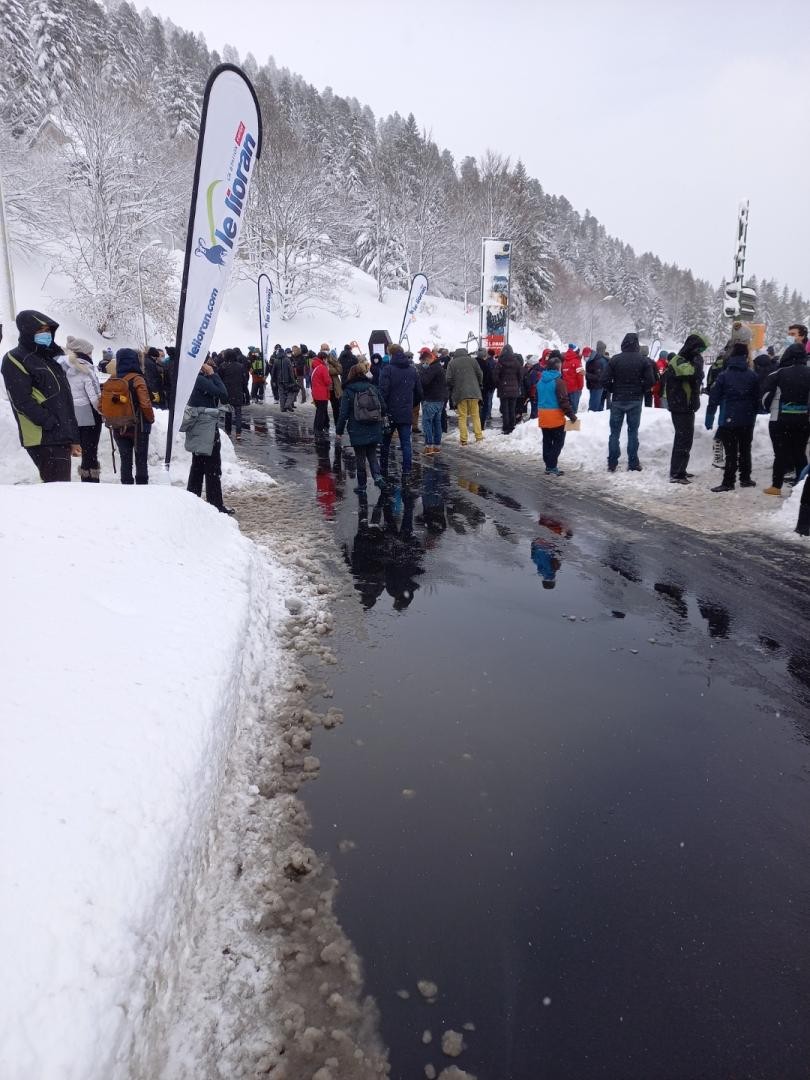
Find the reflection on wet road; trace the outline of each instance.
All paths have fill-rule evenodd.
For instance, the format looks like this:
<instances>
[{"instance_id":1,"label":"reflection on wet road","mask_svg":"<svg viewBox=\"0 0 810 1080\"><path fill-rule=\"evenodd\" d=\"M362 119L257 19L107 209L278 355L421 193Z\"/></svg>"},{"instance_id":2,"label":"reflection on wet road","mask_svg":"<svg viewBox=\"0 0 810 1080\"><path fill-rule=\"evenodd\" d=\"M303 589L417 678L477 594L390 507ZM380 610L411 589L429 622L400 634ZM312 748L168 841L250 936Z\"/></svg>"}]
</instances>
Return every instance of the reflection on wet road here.
<instances>
[{"instance_id":1,"label":"reflection on wet road","mask_svg":"<svg viewBox=\"0 0 810 1080\"><path fill-rule=\"evenodd\" d=\"M469 456L452 447L420 470L416 490L358 499L351 451L311 440L311 413L283 418L269 409L265 425L246 434L241 452L310 494L313 509L335 525L335 551L353 577L360 630L339 623L335 644L341 665L330 684L348 722L317 741L322 777L304 793L315 822L314 846L331 854L341 880L340 916L365 963L367 988L378 999L395 1078L421 1078L425 1064L450 1065L437 1044L443 1031L473 1024L458 1064L483 1080L710 1080L730 1077L791 1078L808 1077L810 925L810 664L807 573L790 548L767 549L756 538L706 540L585 499L525 468ZM419 978L437 982L439 998L429 1005L415 989Z\"/></svg>"}]
</instances>

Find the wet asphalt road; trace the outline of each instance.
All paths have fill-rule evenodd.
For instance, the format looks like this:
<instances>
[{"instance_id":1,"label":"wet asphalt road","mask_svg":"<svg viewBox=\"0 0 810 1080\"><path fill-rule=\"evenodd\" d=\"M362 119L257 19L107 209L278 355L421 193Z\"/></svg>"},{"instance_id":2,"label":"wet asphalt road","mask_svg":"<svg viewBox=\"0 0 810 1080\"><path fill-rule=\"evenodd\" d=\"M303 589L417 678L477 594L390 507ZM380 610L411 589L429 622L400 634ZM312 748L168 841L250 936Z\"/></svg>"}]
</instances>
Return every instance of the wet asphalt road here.
<instances>
[{"instance_id":1,"label":"wet asphalt road","mask_svg":"<svg viewBox=\"0 0 810 1080\"><path fill-rule=\"evenodd\" d=\"M457 1064L484 1080L695 1080L810 1077L810 650L807 557L793 546L768 546L756 537L704 538L576 494L525 466L468 456L450 441L439 462L423 469L417 495L357 500L351 452L313 444L310 411L284 418L272 406L242 441L240 453L298 487L313 511L334 524L335 548L324 560L340 559L353 575L357 600L338 622L332 702L347 713L343 728L318 737L321 777L303 792L314 821L313 845L333 860L341 883L339 916L364 962L367 990L376 997L395 1079L416 1080L430 1061L439 1071L451 1063L437 1045L444 1030L475 1024ZM440 985L437 1004L422 1003L414 984L425 977Z\"/></svg>"}]
</instances>

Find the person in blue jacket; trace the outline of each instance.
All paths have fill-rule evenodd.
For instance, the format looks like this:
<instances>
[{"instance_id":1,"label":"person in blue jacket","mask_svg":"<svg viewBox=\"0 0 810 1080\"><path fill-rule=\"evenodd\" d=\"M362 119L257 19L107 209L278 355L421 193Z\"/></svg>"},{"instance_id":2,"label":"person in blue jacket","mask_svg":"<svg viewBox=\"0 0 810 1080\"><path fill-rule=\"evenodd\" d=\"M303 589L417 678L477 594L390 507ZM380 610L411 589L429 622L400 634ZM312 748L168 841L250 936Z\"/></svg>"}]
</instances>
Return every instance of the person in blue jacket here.
<instances>
[{"instance_id":1,"label":"person in blue jacket","mask_svg":"<svg viewBox=\"0 0 810 1080\"><path fill-rule=\"evenodd\" d=\"M387 476L389 453L394 430L398 433L402 452L402 481L408 483L412 466L412 451L411 438L413 408L423 400L418 370L399 344L392 344L390 348L390 363L383 367L379 380L379 390L385 404L390 423L383 437L381 452L381 468L383 476Z\"/></svg>"},{"instance_id":2,"label":"person in blue jacket","mask_svg":"<svg viewBox=\"0 0 810 1080\"><path fill-rule=\"evenodd\" d=\"M725 464L722 482L711 489L714 493L734 491L737 471L739 464L740 486L749 488L757 486L751 477L752 463L751 452L754 430L759 404L759 379L757 373L748 367L748 346L743 341L734 344L725 366L712 385L705 420L706 430L712 430L716 412L720 410L718 434L725 450Z\"/></svg>"},{"instance_id":3,"label":"person in blue jacket","mask_svg":"<svg viewBox=\"0 0 810 1080\"><path fill-rule=\"evenodd\" d=\"M340 410L335 431L340 439L348 426L349 439L355 454L357 474L357 485L354 490L359 495L364 495L367 489L367 465L375 485L382 490L386 487L377 461L377 449L383 437L383 417L385 413L385 405L378 388L369 377L364 363L357 363L349 370L340 403Z\"/></svg>"}]
</instances>

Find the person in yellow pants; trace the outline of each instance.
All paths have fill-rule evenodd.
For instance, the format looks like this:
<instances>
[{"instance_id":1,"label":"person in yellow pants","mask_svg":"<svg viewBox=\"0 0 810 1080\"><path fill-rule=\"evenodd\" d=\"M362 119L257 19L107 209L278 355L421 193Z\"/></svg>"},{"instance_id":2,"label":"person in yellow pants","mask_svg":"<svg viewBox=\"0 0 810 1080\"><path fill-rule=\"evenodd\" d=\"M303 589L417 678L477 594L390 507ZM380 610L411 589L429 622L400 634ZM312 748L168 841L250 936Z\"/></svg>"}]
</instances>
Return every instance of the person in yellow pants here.
<instances>
[{"instance_id":1,"label":"person in yellow pants","mask_svg":"<svg viewBox=\"0 0 810 1080\"><path fill-rule=\"evenodd\" d=\"M467 421L468 415L471 420L476 441L483 441L483 435L480 422L479 399L467 398L457 402L457 411L461 444L466 445L468 438L468 428Z\"/></svg>"},{"instance_id":2,"label":"person in yellow pants","mask_svg":"<svg viewBox=\"0 0 810 1080\"><path fill-rule=\"evenodd\" d=\"M482 399L483 373L475 355L470 354L462 347L454 352L447 369L447 382L452 398L456 405L458 417L460 444L466 446L468 439L468 416L472 421L476 442L482 441L484 436L481 427L479 403Z\"/></svg>"}]
</instances>

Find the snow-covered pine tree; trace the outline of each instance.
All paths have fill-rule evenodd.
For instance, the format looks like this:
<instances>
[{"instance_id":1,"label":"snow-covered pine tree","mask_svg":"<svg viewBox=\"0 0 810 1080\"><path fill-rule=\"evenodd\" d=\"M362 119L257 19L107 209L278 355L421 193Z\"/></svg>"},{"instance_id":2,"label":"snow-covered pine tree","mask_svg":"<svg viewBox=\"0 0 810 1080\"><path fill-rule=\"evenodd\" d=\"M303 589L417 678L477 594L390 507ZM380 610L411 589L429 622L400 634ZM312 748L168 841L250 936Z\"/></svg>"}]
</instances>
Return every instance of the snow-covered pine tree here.
<instances>
[{"instance_id":1,"label":"snow-covered pine tree","mask_svg":"<svg viewBox=\"0 0 810 1080\"><path fill-rule=\"evenodd\" d=\"M112 57L115 51L116 37L113 27L114 15L110 15L96 0L72 0L71 17L75 26L79 28L79 36L81 55L76 81L81 81L86 74L101 70L105 71L110 78Z\"/></svg>"},{"instance_id":2,"label":"snow-covered pine tree","mask_svg":"<svg viewBox=\"0 0 810 1080\"><path fill-rule=\"evenodd\" d=\"M57 106L77 85L81 76L82 56L78 24L72 15L69 0L35 0L32 11L30 28L37 74L41 93L50 107Z\"/></svg>"},{"instance_id":3,"label":"snow-covered pine tree","mask_svg":"<svg viewBox=\"0 0 810 1080\"><path fill-rule=\"evenodd\" d=\"M192 34L176 33L172 38L164 77L162 98L164 112L169 122L169 134L182 142L196 140L199 130L204 82L198 71L198 44Z\"/></svg>"},{"instance_id":4,"label":"snow-covered pine tree","mask_svg":"<svg viewBox=\"0 0 810 1080\"><path fill-rule=\"evenodd\" d=\"M9 127L12 134L16 137L32 136L46 112L46 106L37 75L35 56L30 36L30 13L27 0L5 0L0 7L0 120Z\"/></svg>"},{"instance_id":5,"label":"snow-covered pine tree","mask_svg":"<svg viewBox=\"0 0 810 1080\"><path fill-rule=\"evenodd\" d=\"M111 48L108 63L109 76L114 86L134 93L141 83L146 45L146 36L144 24L134 7L124 0L114 11L110 21Z\"/></svg>"}]
</instances>

